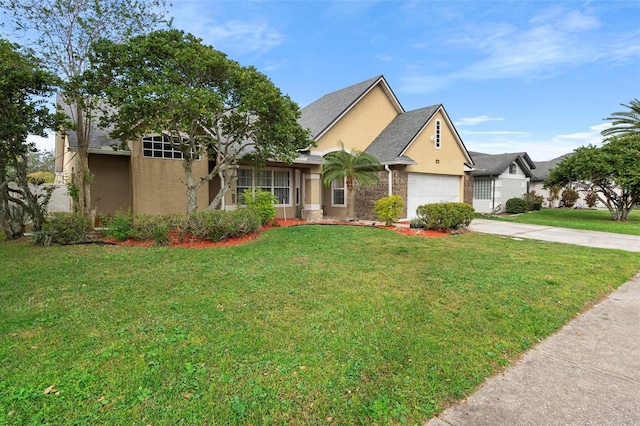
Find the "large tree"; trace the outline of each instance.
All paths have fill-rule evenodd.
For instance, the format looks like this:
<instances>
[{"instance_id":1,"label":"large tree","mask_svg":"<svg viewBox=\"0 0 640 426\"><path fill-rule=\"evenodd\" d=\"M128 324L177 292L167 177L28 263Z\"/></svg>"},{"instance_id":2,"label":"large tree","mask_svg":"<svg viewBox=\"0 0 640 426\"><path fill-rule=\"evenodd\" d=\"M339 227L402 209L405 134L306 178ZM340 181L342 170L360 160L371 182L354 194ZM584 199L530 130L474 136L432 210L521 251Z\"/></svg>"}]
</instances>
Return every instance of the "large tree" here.
<instances>
[{"instance_id":1,"label":"large tree","mask_svg":"<svg viewBox=\"0 0 640 426\"><path fill-rule=\"evenodd\" d=\"M223 184L208 208L216 208L236 177L239 159L250 157L253 162L261 164L270 159L291 162L298 154L298 150L307 148L311 144L307 132L297 123L299 108L289 97L284 95L266 76L252 67L242 66L192 35L179 30L164 30L133 38L121 44L105 39L96 44L93 59L94 68L86 80L93 83L94 92L105 100L102 125L114 126L111 136L125 143L138 143L143 135L152 133L165 135L174 148L183 153L187 206L187 213L197 209L197 189L217 175ZM212 159L210 172L204 176L194 176L192 168L194 162L200 155Z\"/></svg>"},{"instance_id":2,"label":"large tree","mask_svg":"<svg viewBox=\"0 0 640 426\"><path fill-rule=\"evenodd\" d=\"M576 183L580 183L589 191L595 192L601 202L605 204L611 214L613 220L620 221L627 220L629 213L640 200L640 133L612 137L600 147L591 145L576 149L572 155L562 160L551 172L549 177L545 182L545 186L549 187L555 185L566 186Z\"/></svg>"},{"instance_id":3,"label":"large tree","mask_svg":"<svg viewBox=\"0 0 640 426\"><path fill-rule=\"evenodd\" d=\"M623 106L629 109L628 111L615 112L609 117L606 120L611 122L612 126L603 130L601 134L606 137L620 135L627 135L640 134L640 100L634 98L629 105L621 104Z\"/></svg>"},{"instance_id":4,"label":"large tree","mask_svg":"<svg viewBox=\"0 0 640 426\"><path fill-rule=\"evenodd\" d=\"M33 144L27 143L27 135L32 134L44 136L47 129L55 128L55 115L50 113L43 99L53 92L57 80L54 75L43 70L37 58L31 52L22 52L16 44L0 38L0 115L0 227L9 238L15 238L21 236L24 230L24 215L31 219L35 230L39 229L45 218L48 195L34 190L28 177L28 166L29 154L36 149Z\"/></svg>"},{"instance_id":5,"label":"large tree","mask_svg":"<svg viewBox=\"0 0 640 426\"><path fill-rule=\"evenodd\" d=\"M365 186L380 182L376 172L382 169L378 160L373 156L359 151L347 152L342 145L342 150L329 153L325 157L326 162L323 166L322 176L324 185L329 186L331 182L337 179L345 179L347 191L347 195L348 217L353 218L355 215L355 183Z\"/></svg>"},{"instance_id":6,"label":"large tree","mask_svg":"<svg viewBox=\"0 0 640 426\"><path fill-rule=\"evenodd\" d=\"M33 32L37 34L33 44L46 65L66 83L61 86L62 97L69 106L70 127L77 133L77 149L78 163L73 181L79 191L75 206L79 213L89 217L91 210L90 184L92 180L88 159L91 136L93 113L93 100L84 93L74 81L87 70L90 46L99 39L106 38L116 41L125 39L132 35L147 32L165 20L165 0L0 0L0 5L14 20L17 30L25 30L27 36Z\"/></svg>"}]
</instances>

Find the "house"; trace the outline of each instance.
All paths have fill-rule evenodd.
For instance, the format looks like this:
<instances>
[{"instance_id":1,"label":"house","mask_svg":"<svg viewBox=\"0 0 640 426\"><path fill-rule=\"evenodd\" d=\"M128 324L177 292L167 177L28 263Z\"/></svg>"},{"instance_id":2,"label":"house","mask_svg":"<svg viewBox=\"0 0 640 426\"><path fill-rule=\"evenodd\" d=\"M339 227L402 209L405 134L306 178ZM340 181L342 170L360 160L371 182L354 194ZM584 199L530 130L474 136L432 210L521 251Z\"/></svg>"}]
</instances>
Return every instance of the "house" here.
<instances>
[{"instance_id":1,"label":"house","mask_svg":"<svg viewBox=\"0 0 640 426\"><path fill-rule=\"evenodd\" d=\"M531 178L531 190L535 191L538 194L543 196L543 206L552 208L559 206L560 200L550 196L550 190L544 188L544 180L548 178L551 170L556 167L559 162L572 154L569 153L548 161L542 161L536 162L536 168ZM557 197L561 197L559 193ZM581 196L583 198L582 193Z\"/></svg>"},{"instance_id":2,"label":"house","mask_svg":"<svg viewBox=\"0 0 640 426\"><path fill-rule=\"evenodd\" d=\"M506 203L510 198L518 198L527 193L531 190L531 181L536 165L525 152L493 155L476 152L470 152L474 165L474 169L471 173L474 179L473 188L473 206L476 212L486 213L501 212L505 211Z\"/></svg>"},{"instance_id":3,"label":"house","mask_svg":"<svg viewBox=\"0 0 640 426\"><path fill-rule=\"evenodd\" d=\"M309 130L316 144L301 152L291 165L270 161L258 171L247 164L240 164L236 181L223 200L222 207L226 209L238 208L238 196L244 189L254 186L272 192L278 199L277 209L278 217L320 218L324 216L346 219L348 203L355 203L355 216L362 219L374 219L372 200L393 194L401 195L406 202L405 217L413 217L418 205L443 201L472 202L472 179L469 174L473 161L443 106L437 105L406 112L384 78L380 75L326 95L302 109L299 123ZM95 176L92 185L92 201L98 213L111 214L119 209L130 209L135 213L163 214L185 212L186 200L181 153L173 150L161 135L146 135L141 141L129 142L127 149L114 151L111 147L113 141L98 128L93 134L90 146L89 167ZM348 200L345 181L334 181L327 188L322 184L321 173L325 155L343 147L348 151L364 151L377 157L384 166L384 171L379 172L380 185L357 189L354 199ZM77 144L73 131L57 134L56 148L57 154L56 171L61 179L68 178L75 166L75 148ZM214 179L198 191L198 209L205 209L218 192L221 181ZM201 158L193 165L194 176L206 176L210 167L208 158Z\"/></svg>"}]
</instances>

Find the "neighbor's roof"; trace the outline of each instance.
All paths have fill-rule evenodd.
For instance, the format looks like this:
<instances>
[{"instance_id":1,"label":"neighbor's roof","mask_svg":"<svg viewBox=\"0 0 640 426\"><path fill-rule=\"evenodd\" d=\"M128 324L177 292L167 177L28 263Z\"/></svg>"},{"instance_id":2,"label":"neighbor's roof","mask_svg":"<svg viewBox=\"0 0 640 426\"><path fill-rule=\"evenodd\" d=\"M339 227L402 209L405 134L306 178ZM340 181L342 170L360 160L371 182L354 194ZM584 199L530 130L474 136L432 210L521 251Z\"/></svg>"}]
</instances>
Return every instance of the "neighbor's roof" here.
<instances>
[{"instance_id":1,"label":"neighbor's roof","mask_svg":"<svg viewBox=\"0 0 640 426\"><path fill-rule=\"evenodd\" d=\"M340 118L345 114L365 95L374 87L380 83L394 103L399 113L404 111L402 107L386 82L384 76L380 75L361 82L325 95L317 100L308 105L301 110L301 116L298 121L302 127L311 131L312 138L317 139L323 134Z\"/></svg>"},{"instance_id":2,"label":"neighbor's roof","mask_svg":"<svg viewBox=\"0 0 640 426\"><path fill-rule=\"evenodd\" d=\"M568 157L572 155L572 153L569 153L548 161L544 161L536 162L536 168L533 173L532 180L535 181L544 181L549 175L551 170L556 167L559 162Z\"/></svg>"},{"instance_id":3,"label":"neighbor's roof","mask_svg":"<svg viewBox=\"0 0 640 426\"><path fill-rule=\"evenodd\" d=\"M474 176L496 176L501 174L514 162L518 163L523 170L526 176L530 177L534 176L531 170L536 168L536 164L532 161L526 152L497 154L495 155L476 152L469 152L475 165L474 170L470 173Z\"/></svg>"},{"instance_id":4,"label":"neighbor's roof","mask_svg":"<svg viewBox=\"0 0 640 426\"><path fill-rule=\"evenodd\" d=\"M403 113L398 115L394 119L366 149L365 152L374 156L383 164L417 164L414 160L402 154L409 145L434 115L441 105L435 105Z\"/></svg>"}]
</instances>

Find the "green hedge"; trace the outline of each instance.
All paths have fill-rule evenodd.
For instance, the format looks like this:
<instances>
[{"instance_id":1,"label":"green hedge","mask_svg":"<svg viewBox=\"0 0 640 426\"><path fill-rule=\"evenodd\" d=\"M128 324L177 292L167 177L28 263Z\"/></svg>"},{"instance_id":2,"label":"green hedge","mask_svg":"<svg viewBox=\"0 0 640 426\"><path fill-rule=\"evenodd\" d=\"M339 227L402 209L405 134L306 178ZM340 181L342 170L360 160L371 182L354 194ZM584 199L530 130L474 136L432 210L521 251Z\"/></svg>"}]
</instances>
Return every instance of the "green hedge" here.
<instances>
[{"instance_id":1,"label":"green hedge","mask_svg":"<svg viewBox=\"0 0 640 426\"><path fill-rule=\"evenodd\" d=\"M505 207L506 212L514 214L525 213L527 210L527 201L521 198L512 198L507 201Z\"/></svg>"},{"instance_id":2,"label":"green hedge","mask_svg":"<svg viewBox=\"0 0 640 426\"><path fill-rule=\"evenodd\" d=\"M40 246L50 246L54 244L70 244L88 241L92 228L90 222L82 215L70 213L53 213L47 218L47 222L43 224L41 230L33 232L32 239L33 244Z\"/></svg>"},{"instance_id":3,"label":"green hedge","mask_svg":"<svg viewBox=\"0 0 640 426\"><path fill-rule=\"evenodd\" d=\"M424 228L442 230L451 230L468 226L471 222L473 218L474 210L471 205L464 203L436 203L419 206L416 211L417 220Z\"/></svg>"}]
</instances>

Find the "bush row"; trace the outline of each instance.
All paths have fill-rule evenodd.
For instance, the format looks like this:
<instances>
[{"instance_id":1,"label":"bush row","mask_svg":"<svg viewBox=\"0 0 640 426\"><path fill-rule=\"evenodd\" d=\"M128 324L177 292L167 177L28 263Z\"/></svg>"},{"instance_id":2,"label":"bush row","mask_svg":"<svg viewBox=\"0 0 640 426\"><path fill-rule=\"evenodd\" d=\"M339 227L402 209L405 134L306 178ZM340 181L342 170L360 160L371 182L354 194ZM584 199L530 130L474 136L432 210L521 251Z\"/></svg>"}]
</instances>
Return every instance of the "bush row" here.
<instances>
[{"instance_id":1,"label":"bush row","mask_svg":"<svg viewBox=\"0 0 640 426\"><path fill-rule=\"evenodd\" d=\"M543 201L543 196L538 194L534 191L525 194L520 198L512 198L508 200L505 205L505 210L507 213L516 214L524 213L528 211L532 211L541 210Z\"/></svg>"},{"instance_id":2,"label":"bush row","mask_svg":"<svg viewBox=\"0 0 640 426\"><path fill-rule=\"evenodd\" d=\"M418 207L416 212L417 218L412 225L429 229L446 230L451 230L468 226L471 222L475 211L471 205L464 203L435 203L423 205Z\"/></svg>"},{"instance_id":3,"label":"bush row","mask_svg":"<svg viewBox=\"0 0 640 426\"><path fill-rule=\"evenodd\" d=\"M190 235L216 242L224 239L257 232L262 224L260 215L256 210L247 208L231 211L215 210L198 212L182 215L133 215L129 212L117 211L112 218L106 217L100 217L104 228L100 231L105 237L114 238L120 241L131 239L142 241L153 241L157 245L164 245L168 243L171 231L175 231L180 239ZM40 231L34 232L32 239L33 244L41 246L49 246L55 244L70 244L90 241L94 237L90 224L83 216L69 213L53 213Z\"/></svg>"}]
</instances>

